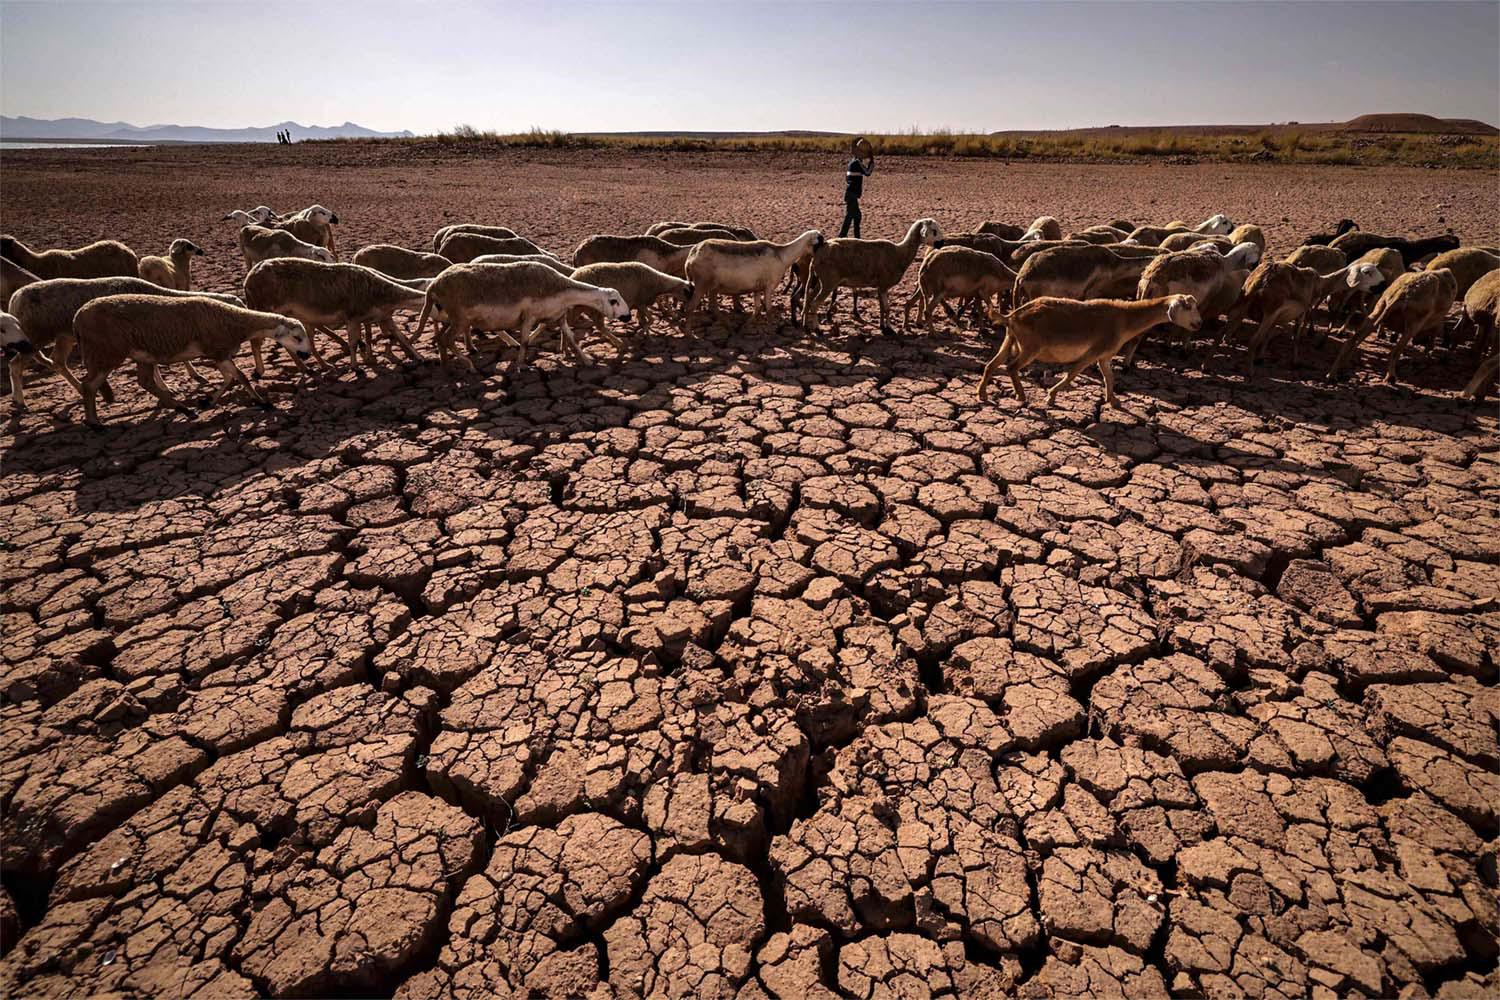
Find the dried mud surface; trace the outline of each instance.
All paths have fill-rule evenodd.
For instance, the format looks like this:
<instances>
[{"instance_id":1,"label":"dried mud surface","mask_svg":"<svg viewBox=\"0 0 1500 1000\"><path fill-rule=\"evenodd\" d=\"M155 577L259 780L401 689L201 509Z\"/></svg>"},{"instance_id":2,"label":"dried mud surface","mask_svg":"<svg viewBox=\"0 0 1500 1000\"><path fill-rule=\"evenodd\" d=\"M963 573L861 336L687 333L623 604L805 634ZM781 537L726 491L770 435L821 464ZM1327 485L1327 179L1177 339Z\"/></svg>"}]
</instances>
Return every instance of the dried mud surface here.
<instances>
[{"instance_id":1,"label":"dried mud surface","mask_svg":"<svg viewBox=\"0 0 1500 1000\"><path fill-rule=\"evenodd\" d=\"M15 996L779 997L1477 997L1496 994L1500 595L1500 439L1494 412L1455 400L1464 362L1441 351L1402 366L1411 390L1374 384L1375 345L1352 382L1327 387L1275 360L1256 384L1196 374L1160 348L1118 383L1129 412L1100 410L1098 383L1079 383L1050 411L974 397L989 336L945 323L924 336L886 338L845 314L817 341L734 317L700 337L652 336L625 359L581 371L550 357L510 380L462 381L431 364L295 393L283 364L267 379L276 414L228 408L163 424L131 384L91 435L54 378L34 381L35 412L4 430L2 992ZM730 217L774 234L837 221L838 166L803 158L513 154L493 160L420 159L378 146L5 154L6 228L45 245L120 236L144 254L188 235L211 249L201 278L220 291L239 280L225 209L324 202L339 211L341 250L380 240L423 246L446 220L502 221L554 248L661 218ZM1494 176L1440 172L1033 166L905 161L881 165L866 206L867 233L887 234L928 213L955 229L983 218L1156 219L1224 211L1287 240L1348 214L1376 227L1495 238Z\"/></svg>"}]
</instances>

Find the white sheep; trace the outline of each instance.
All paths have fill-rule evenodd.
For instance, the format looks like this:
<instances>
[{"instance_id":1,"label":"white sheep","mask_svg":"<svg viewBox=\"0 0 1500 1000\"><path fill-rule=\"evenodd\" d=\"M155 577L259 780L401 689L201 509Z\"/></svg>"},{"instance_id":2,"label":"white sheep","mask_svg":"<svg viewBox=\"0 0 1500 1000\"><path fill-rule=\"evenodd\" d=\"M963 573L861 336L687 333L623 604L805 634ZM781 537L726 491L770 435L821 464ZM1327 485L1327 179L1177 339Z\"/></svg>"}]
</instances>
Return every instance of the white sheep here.
<instances>
[{"instance_id":1,"label":"white sheep","mask_svg":"<svg viewBox=\"0 0 1500 1000\"><path fill-rule=\"evenodd\" d=\"M0 256L10 261L41 279L64 278L90 278L124 276L136 276L138 269L138 257L130 248L115 240L102 240L74 250L57 249L35 252L11 235L2 235L0 239Z\"/></svg>"},{"instance_id":2,"label":"white sheep","mask_svg":"<svg viewBox=\"0 0 1500 1000\"><path fill-rule=\"evenodd\" d=\"M698 301L706 301L714 317L719 313L717 295L751 293L758 315L771 313L771 297L793 263L808 253L816 253L826 241L818 230L809 230L789 242L781 244L766 240L744 241L729 239L709 239L694 245L685 262L686 278L694 287L684 308L691 311Z\"/></svg>"},{"instance_id":3,"label":"white sheep","mask_svg":"<svg viewBox=\"0 0 1500 1000\"><path fill-rule=\"evenodd\" d=\"M255 225L246 225L239 230L238 242L248 270L265 260L281 257L293 257L334 263L333 253L324 247L303 241L288 231Z\"/></svg>"},{"instance_id":4,"label":"white sheep","mask_svg":"<svg viewBox=\"0 0 1500 1000\"><path fill-rule=\"evenodd\" d=\"M433 278L453 262L435 253L427 253L389 244L376 244L361 248L352 258L354 264L368 267L394 278L403 279Z\"/></svg>"},{"instance_id":5,"label":"white sheep","mask_svg":"<svg viewBox=\"0 0 1500 1000\"><path fill-rule=\"evenodd\" d=\"M231 210L222 217L222 221L235 221L242 225L264 225L270 222L279 221L280 217L268 206L262 205L248 211L240 210Z\"/></svg>"},{"instance_id":6,"label":"white sheep","mask_svg":"<svg viewBox=\"0 0 1500 1000\"><path fill-rule=\"evenodd\" d=\"M74 334L79 343L86 371L81 387L87 425L99 428L95 397L112 372L128 359L136 360L138 384L165 405L187 413L194 412L164 387L157 369L162 364L202 358L212 361L222 374L223 383L209 405L215 405L228 389L238 383L261 405L270 406L233 363L233 358L247 339L271 337L296 356L305 358L311 350L306 331L298 321L274 314L251 311L198 296L176 298L136 295L117 295L94 300L80 309L74 320Z\"/></svg>"},{"instance_id":7,"label":"white sheep","mask_svg":"<svg viewBox=\"0 0 1500 1000\"><path fill-rule=\"evenodd\" d=\"M13 354L10 359L9 370L15 406L19 411L26 408L23 374L35 362L50 368L76 389L79 384L67 365L74 346L73 321L77 312L88 302L107 296L129 294L179 298L191 296L204 297L236 306L244 306L240 298L227 294L200 292L183 292L159 286L138 277L117 276L102 278L65 278L41 280L15 291L8 309L16 317L32 350ZM51 348L51 357L43 353Z\"/></svg>"},{"instance_id":8,"label":"white sheep","mask_svg":"<svg viewBox=\"0 0 1500 1000\"><path fill-rule=\"evenodd\" d=\"M1047 405L1052 405L1058 392L1069 385L1081 370L1091 364L1097 364L1103 383L1106 406L1118 407L1114 393L1111 360L1130 341L1164 321L1195 332L1203 324L1196 300L1187 295L1174 295L1138 301L1099 299L1083 301L1048 296L1031 300L1002 318L1007 332L999 350L985 368L978 390L979 399L986 402L988 387L1000 365L1005 362L1019 403L1025 404L1025 393L1018 374L1034 361L1071 366L1047 394Z\"/></svg>"},{"instance_id":9,"label":"white sheep","mask_svg":"<svg viewBox=\"0 0 1500 1000\"><path fill-rule=\"evenodd\" d=\"M557 319L562 342L578 360L588 362L588 356L579 346L567 321L567 311L580 306L596 311L607 318L628 318L631 309L618 291L585 284L560 274L547 265L531 262L503 264L461 264L448 268L430 283L416 332L419 337L429 317L447 317L449 326L438 331L437 340L440 358L446 363L456 355L471 372L475 368L469 358L453 353L453 342L461 336L472 354L471 336L474 330L500 331L503 341L516 348L515 365L524 363L527 349L539 324ZM516 338L507 334L510 329L519 332Z\"/></svg>"},{"instance_id":10,"label":"white sheep","mask_svg":"<svg viewBox=\"0 0 1500 1000\"><path fill-rule=\"evenodd\" d=\"M392 318L397 308L414 308L424 299L424 291L358 264L329 263L291 258L280 258L262 262L252 269L245 279L245 301L253 309L297 318L308 330L345 326L349 340L344 346L356 371L360 367L360 352L372 366L376 360L362 333L368 325L378 325L390 341L396 342L413 361L420 357ZM254 343L257 375L264 371L258 342ZM309 340L309 349L322 365L324 361Z\"/></svg>"},{"instance_id":11,"label":"white sheep","mask_svg":"<svg viewBox=\"0 0 1500 1000\"><path fill-rule=\"evenodd\" d=\"M163 287L184 291L191 291L191 261L194 256L203 256L205 251L189 240L181 238L172 241L166 256L148 256L140 258L138 272L140 277Z\"/></svg>"},{"instance_id":12,"label":"white sheep","mask_svg":"<svg viewBox=\"0 0 1500 1000\"><path fill-rule=\"evenodd\" d=\"M882 332L893 333L889 319L889 292L902 278L921 247L943 239L942 229L934 219L924 218L913 223L902 241L851 239L840 238L827 241L813 256L804 295L803 322L808 329L817 329L817 308L841 287L875 289L880 304Z\"/></svg>"}]
</instances>

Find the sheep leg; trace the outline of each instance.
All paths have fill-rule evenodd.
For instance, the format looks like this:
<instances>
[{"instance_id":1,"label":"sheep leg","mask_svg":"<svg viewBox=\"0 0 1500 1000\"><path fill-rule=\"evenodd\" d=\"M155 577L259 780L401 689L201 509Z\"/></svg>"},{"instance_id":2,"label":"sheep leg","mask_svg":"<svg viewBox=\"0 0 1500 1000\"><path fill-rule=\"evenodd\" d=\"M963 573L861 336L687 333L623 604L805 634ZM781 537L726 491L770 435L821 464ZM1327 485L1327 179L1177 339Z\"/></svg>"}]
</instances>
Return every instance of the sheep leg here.
<instances>
[{"instance_id":1,"label":"sheep leg","mask_svg":"<svg viewBox=\"0 0 1500 1000\"><path fill-rule=\"evenodd\" d=\"M410 339L406 337L404 333L394 322L390 316L385 316L380 319L379 324L383 332L389 337L395 340L412 361L421 361L421 356L415 349Z\"/></svg>"},{"instance_id":2,"label":"sheep leg","mask_svg":"<svg viewBox=\"0 0 1500 1000\"><path fill-rule=\"evenodd\" d=\"M70 332L62 332L55 338L54 349L51 359L51 367L76 390L80 388L80 382L72 373L69 366L72 352L76 344L76 337ZM106 401L113 401L107 394Z\"/></svg>"},{"instance_id":3,"label":"sheep leg","mask_svg":"<svg viewBox=\"0 0 1500 1000\"><path fill-rule=\"evenodd\" d=\"M1415 339L1416 331L1407 324L1396 339L1391 348L1386 372L1383 380L1386 385L1396 385L1396 371L1397 363L1409 344Z\"/></svg>"},{"instance_id":4,"label":"sheep leg","mask_svg":"<svg viewBox=\"0 0 1500 1000\"><path fill-rule=\"evenodd\" d=\"M1338 354L1325 375L1326 379L1332 379L1352 358L1361 342L1368 338L1382 323L1381 319L1374 319L1363 324L1345 339Z\"/></svg>"},{"instance_id":5,"label":"sheep leg","mask_svg":"<svg viewBox=\"0 0 1500 1000\"><path fill-rule=\"evenodd\" d=\"M104 370L97 373L89 372L80 385L80 392L82 396L85 413L85 424L95 429L101 429L102 425L97 414L97 403L96 399L99 387L107 383L109 371Z\"/></svg>"},{"instance_id":6,"label":"sheep leg","mask_svg":"<svg viewBox=\"0 0 1500 1000\"><path fill-rule=\"evenodd\" d=\"M527 350L540 325L539 321L535 320L528 314L522 313L518 327L520 335L517 339L516 349L511 365L512 370L525 364Z\"/></svg>"},{"instance_id":7,"label":"sheep leg","mask_svg":"<svg viewBox=\"0 0 1500 1000\"><path fill-rule=\"evenodd\" d=\"M160 366L154 366L151 375L156 386L163 394L172 395L171 390L162 377ZM164 405L159 398L157 408L160 408Z\"/></svg>"},{"instance_id":8,"label":"sheep leg","mask_svg":"<svg viewBox=\"0 0 1500 1000\"><path fill-rule=\"evenodd\" d=\"M877 294L880 311L880 329L883 334L894 334L894 330L889 324L889 289L880 289Z\"/></svg>"},{"instance_id":9,"label":"sheep leg","mask_svg":"<svg viewBox=\"0 0 1500 1000\"><path fill-rule=\"evenodd\" d=\"M161 382L155 365L148 362L137 362L137 382L146 390L168 407L189 416L193 416L196 411L173 395Z\"/></svg>"},{"instance_id":10,"label":"sheep leg","mask_svg":"<svg viewBox=\"0 0 1500 1000\"><path fill-rule=\"evenodd\" d=\"M839 287L835 286L830 292L827 298L827 307L824 313L824 320L831 322L836 312L838 304ZM855 297L854 302L855 319L859 318L857 313L858 303L857 293L854 293Z\"/></svg>"},{"instance_id":11,"label":"sheep leg","mask_svg":"<svg viewBox=\"0 0 1500 1000\"><path fill-rule=\"evenodd\" d=\"M594 362L592 358L580 345L568 323L566 315L560 319L560 335L578 363L591 366Z\"/></svg>"},{"instance_id":12,"label":"sheep leg","mask_svg":"<svg viewBox=\"0 0 1500 1000\"><path fill-rule=\"evenodd\" d=\"M322 325L313 325L309 327L310 331L326 335L334 340L339 346L345 355L352 357L354 337L351 335L347 342L336 333L332 328Z\"/></svg>"},{"instance_id":13,"label":"sheep leg","mask_svg":"<svg viewBox=\"0 0 1500 1000\"><path fill-rule=\"evenodd\" d=\"M346 325L347 344L345 351L351 367L356 374L363 376L360 349L363 345L358 322L351 321ZM327 329L328 334L336 339L338 339L331 329ZM374 367L374 362L372 358L370 362Z\"/></svg>"},{"instance_id":14,"label":"sheep leg","mask_svg":"<svg viewBox=\"0 0 1500 1000\"><path fill-rule=\"evenodd\" d=\"M821 303L819 296L821 285L815 272L810 272L803 285L803 297L802 324L805 330L815 330L817 327L815 306Z\"/></svg>"},{"instance_id":15,"label":"sheep leg","mask_svg":"<svg viewBox=\"0 0 1500 1000\"><path fill-rule=\"evenodd\" d=\"M1007 334L1000 347L985 368L978 389L978 395L981 402L988 402L988 388L999 365L1003 363L1012 340L1009 334Z\"/></svg>"},{"instance_id":16,"label":"sheep leg","mask_svg":"<svg viewBox=\"0 0 1500 1000\"><path fill-rule=\"evenodd\" d=\"M1230 345L1235 340L1248 312L1248 304L1243 302L1231 309L1226 317L1224 325L1219 333L1218 346Z\"/></svg>"},{"instance_id":17,"label":"sheep leg","mask_svg":"<svg viewBox=\"0 0 1500 1000\"><path fill-rule=\"evenodd\" d=\"M304 360L284 347L283 348L299 372L298 388L301 388L305 380L313 379L313 373ZM260 339L252 340L252 347L259 361L259 350L262 343Z\"/></svg>"},{"instance_id":18,"label":"sheep leg","mask_svg":"<svg viewBox=\"0 0 1500 1000\"><path fill-rule=\"evenodd\" d=\"M199 372L191 360L184 363L189 375L199 384L206 384L209 380Z\"/></svg>"},{"instance_id":19,"label":"sheep leg","mask_svg":"<svg viewBox=\"0 0 1500 1000\"><path fill-rule=\"evenodd\" d=\"M326 373L332 371L332 366L323 355L318 345L318 338L314 335L317 329L323 329L308 326L308 339L311 354L322 371ZM329 331L324 330L337 341L339 339Z\"/></svg>"},{"instance_id":20,"label":"sheep leg","mask_svg":"<svg viewBox=\"0 0 1500 1000\"><path fill-rule=\"evenodd\" d=\"M574 336L580 344L587 342L587 334L596 334L604 341L619 349L621 343L619 339L610 329L610 320L604 317L602 313L594 313L584 310L579 310L575 317L575 321L585 322L589 325L584 331L574 330ZM631 315L627 315L624 320L628 325Z\"/></svg>"},{"instance_id":21,"label":"sheep leg","mask_svg":"<svg viewBox=\"0 0 1500 1000\"><path fill-rule=\"evenodd\" d=\"M925 312L926 301L920 287L903 302L903 331L909 331L911 314L914 307Z\"/></svg>"},{"instance_id":22,"label":"sheep leg","mask_svg":"<svg viewBox=\"0 0 1500 1000\"><path fill-rule=\"evenodd\" d=\"M1049 391L1047 395L1047 403L1049 407L1054 404L1056 396L1062 389L1067 387L1081 370L1094 362L1086 357L1070 368Z\"/></svg>"},{"instance_id":23,"label":"sheep leg","mask_svg":"<svg viewBox=\"0 0 1500 1000\"><path fill-rule=\"evenodd\" d=\"M937 307L941 305L949 315L950 319L957 321L958 316L952 309L947 300L946 296L940 293L934 293L926 297L921 323L924 330L930 330Z\"/></svg>"},{"instance_id":24,"label":"sheep leg","mask_svg":"<svg viewBox=\"0 0 1500 1000\"><path fill-rule=\"evenodd\" d=\"M1112 368L1112 359L1106 358L1100 360L1097 364L1104 386L1105 405L1113 408L1124 409L1119 403L1114 393L1114 374Z\"/></svg>"},{"instance_id":25,"label":"sheep leg","mask_svg":"<svg viewBox=\"0 0 1500 1000\"><path fill-rule=\"evenodd\" d=\"M1396 367L1406 347L1420 331L1408 324L1391 349L1389 361L1384 381L1389 385L1396 385ZM1435 325L1431 324L1424 329L1431 330L1431 336L1435 341L1440 332L1444 317L1439 316Z\"/></svg>"},{"instance_id":26,"label":"sheep leg","mask_svg":"<svg viewBox=\"0 0 1500 1000\"><path fill-rule=\"evenodd\" d=\"M1022 354L1019 343L1012 343L1012 356L1008 366L1009 374L1019 403L1024 406L1026 401L1023 385L1019 377L1019 373L1035 360L1038 351L1034 350L1028 354ZM1001 344L1004 351L1005 344Z\"/></svg>"},{"instance_id":27,"label":"sheep leg","mask_svg":"<svg viewBox=\"0 0 1500 1000\"><path fill-rule=\"evenodd\" d=\"M251 340L250 344L253 357L254 368L253 378L258 379L263 377L265 372L263 356L263 342L262 338L256 338Z\"/></svg>"},{"instance_id":28,"label":"sheep leg","mask_svg":"<svg viewBox=\"0 0 1500 1000\"><path fill-rule=\"evenodd\" d=\"M451 363L452 358L457 358L468 371L472 372L476 370L471 359L465 354L458 354L454 347L454 343L458 336L462 337L466 343L472 343L471 339L472 321L466 318L460 322L452 324L444 331L440 331L438 338L440 357L444 364Z\"/></svg>"},{"instance_id":29,"label":"sheep leg","mask_svg":"<svg viewBox=\"0 0 1500 1000\"><path fill-rule=\"evenodd\" d=\"M450 363L455 330L455 324L441 324L435 329L434 338L438 351L440 363L446 366Z\"/></svg>"},{"instance_id":30,"label":"sheep leg","mask_svg":"<svg viewBox=\"0 0 1500 1000\"><path fill-rule=\"evenodd\" d=\"M1311 310L1304 312L1294 327L1292 349L1292 367L1297 368L1300 364L1300 347L1303 337L1313 327Z\"/></svg>"},{"instance_id":31,"label":"sheep leg","mask_svg":"<svg viewBox=\"0 0 1500 1000\"><path fill-rule=\"evenodd\" d=\"M1280 317L1280 313L1272 312L1263 317L1260 325L1250 339L1246 361L1246 371L1247 377L1252 376L1258 354L1273 334Z\"/></svg>"},{"instance_id":32,"label":"sheep leg","mask_svg":"<svg viewBox=\"0 0 1500 1000\"><path fill-rule=\"evenodd\" d=\"M475 356L478 352L473 339L476 329L471 325L464 333L462 337L468 356ZM486 331L476 331L482 333Z\"/></svg>"},{"instance_id":33,"label":"sheep leg","mask_svg":"<svg viewBox=\"0 0 1500 1000\"><path fill-rule=\"evenodd\" d=\"M25 396L23 374L25 370L32 362L32 354L19 354L12 358L8 365L11 386L16 410L21 412L27 408Z\"/></svg>"},{"instance_id":34,"label":"sheep leg","mask_svg":"<svg viewBox=\"0 0 1500 1000\"><path fill-rule=\"evenodd\" d=\"M623 353L625 348L624 341L608 329L607 322L596 328L596 332L619 353ZM644 317L646 310L642 309L639 314Z\"/></svg>"},{"instance_id":35,"label":"sheep leg","mask_svg":"<svg viewBox=\"0 0 1500 1000\"><path fill-rule=\"evenodd\" d=\"M264 407L269 406L266 401L243 376L231 360L227 359L216 364L222 378L220 386L211 399L209 405L215 407L236 384L243 382L246 389L252 400Z\"/></svg>"},{"instance_id":36,"label":"sheep leg","mask_svg":"<svg viewBox=\"0 0 1500 1000\"><path fill-rule=\"evenodd\" d=\"M351 321L348 326L348 330L352 347L357 338L359 350L368 364L373 368L378 368L379 365L367 335L367 327L362 322L358 323Z\"/></svg>"},{"instance_id":37,"label":"sheep leg","mask_svg":"<svg viewBox=\"0 0 1500 1000\"><path fill-rule=\"evenodd\" d=\"M1126 350L1124 355L1123 368L1128 371L1133 369L1135 356L1141 343L1145 338L1143 335L1135 338Z\"/></svg>"},{"instance_id":38,"label":"sheep leg","mask_svg":"<svg viewBox=\"0 0 1500 1000\"><path fill-rule=\"evenodd\" d=\"M379 343L380 354L386 361L392 364L396 364L395 345L391 337L383 337ZM368 322L361 322L361 337L367 343L374 344L374 331L378 323L377 319L375 326Z\"/></svg>"},{"instance_id":39,"label":"sheep leg","mask_svg":"<svg viewBox=\"0 0 1500 1000\"><path fill-rule=\"evenodd\" d=\"M232 376L263 409L274 411L275 407L266 398L245 376L232 359L227 359L219 363L218 368L227 378Z\"/></svg>"}]
</instances>

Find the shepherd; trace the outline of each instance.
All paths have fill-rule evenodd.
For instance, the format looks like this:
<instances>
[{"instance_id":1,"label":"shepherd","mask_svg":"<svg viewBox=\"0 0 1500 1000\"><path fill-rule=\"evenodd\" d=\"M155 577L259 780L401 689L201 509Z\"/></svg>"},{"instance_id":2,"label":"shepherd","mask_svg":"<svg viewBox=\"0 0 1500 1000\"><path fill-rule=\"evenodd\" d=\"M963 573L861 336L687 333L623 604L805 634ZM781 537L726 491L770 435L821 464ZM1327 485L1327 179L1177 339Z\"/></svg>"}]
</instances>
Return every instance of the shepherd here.
<instances>
[{"instance_id":1,"label":"shepherd","mask_svg":"<svg viewBox=\"0 0 1500 1000\"><path fill-rule=\"evenodd\" d=\"M874 169L874 158L872 145L863 137L858 137L853 144L854 157L848 162L846 169L844 199L846 210L839 236L847 237L852 226L855 239L861 238L861 223L862 215L859 202L863 192L863 180L872 174Z\"/></svg>"}]
</instances>

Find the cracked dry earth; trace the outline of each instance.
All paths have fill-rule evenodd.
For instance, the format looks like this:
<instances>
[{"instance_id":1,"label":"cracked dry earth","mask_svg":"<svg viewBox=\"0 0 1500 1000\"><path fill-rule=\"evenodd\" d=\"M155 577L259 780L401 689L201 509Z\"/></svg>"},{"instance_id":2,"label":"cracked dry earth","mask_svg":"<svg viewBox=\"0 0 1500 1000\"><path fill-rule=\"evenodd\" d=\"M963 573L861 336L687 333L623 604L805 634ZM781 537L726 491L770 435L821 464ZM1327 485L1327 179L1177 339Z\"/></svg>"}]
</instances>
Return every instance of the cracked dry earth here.
<instances>
[{"instance_id":1,"label":"cracked dry earth","mask_svg":"<svg viewBox=\"0 0 1500 1000\"><path fill-rule=\"evenodd\" d=\"M64 398L52 381L37 382L38 410L5 436L3 940L0 991L12 996L737 997L1481 997L1496 994L1500 565L1500 443L1495 416L1439 391L1317 385L1281 368L1257 387L1181 372L1159 352L1120 382L1129 413L1100 410L1097 383L1065 393L1052 412L974 399L987 338L947 326L926 338L882 339L847 319L822 342L756 326L644 340L630 359L581 371L550 358L508 381L461 382L430 366L330 384L293 399L284 369L272 380L279 414L226 410L162 425L132 387L97 437L49 415ZM1411 377L1452 386L1460 367L1415 358Z\"/></svg>"}]
</instances>

